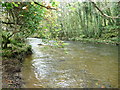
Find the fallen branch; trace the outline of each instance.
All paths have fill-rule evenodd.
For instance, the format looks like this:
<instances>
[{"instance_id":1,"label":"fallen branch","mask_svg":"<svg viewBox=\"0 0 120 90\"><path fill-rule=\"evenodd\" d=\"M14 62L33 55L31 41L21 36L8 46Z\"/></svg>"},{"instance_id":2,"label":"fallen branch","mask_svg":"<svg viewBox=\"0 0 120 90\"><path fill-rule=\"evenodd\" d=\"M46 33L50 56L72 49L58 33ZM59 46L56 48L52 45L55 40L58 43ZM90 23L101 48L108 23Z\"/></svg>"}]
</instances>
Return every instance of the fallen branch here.
<instances>
[{"instance_id":1,"label":"fallen branch","mask_svg":"<svg viewBox=\"0 0 120 90\"><path fill-rule=\"evenodd\" d=\"M94 5L95 9L96 7L97 9L102 15L103 16L109 18L115 19L120 18L120 17L116 16L108 16L107 14L103 13L101 9L95 4L96 3L91 0L88 0Z\"/></svg>"}]
</instances>

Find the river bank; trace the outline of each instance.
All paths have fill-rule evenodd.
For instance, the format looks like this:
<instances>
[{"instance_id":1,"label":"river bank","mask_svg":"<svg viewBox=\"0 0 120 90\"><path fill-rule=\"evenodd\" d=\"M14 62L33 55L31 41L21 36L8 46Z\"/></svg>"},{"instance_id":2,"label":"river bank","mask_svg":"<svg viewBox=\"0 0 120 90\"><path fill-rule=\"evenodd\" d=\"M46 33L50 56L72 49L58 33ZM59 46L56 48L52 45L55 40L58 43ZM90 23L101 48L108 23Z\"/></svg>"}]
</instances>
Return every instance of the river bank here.
<instances>
[{"instance_id":1,"label":"river bank","mask_svg":"<svg viewBox=\"0 0 120 90\"><path fill-rule=\"evenodd\" d=\"M72 38L68 39L64 39L62 40L74 41L78 41L85 42L89 43L87 42L92 43L99 44L97 43L105 44L116 45L120 45L119 39L115 40L117 39L113 40L115 39L102 39L88 38Z\"/></svg>"},{"instance_id":2,"label":"river bank","mask_svg":"<svg viewBox=\"0 0 120 90\"><path fill-rule=\"evenodd\" d=\"M32 46L27 45L21 48L24 48L21 50L20 48L18 51L18 48L15 52L11 50L8 51L12 53L9 55L4 53L6 52L9 53L6 51L1 52L3 53L2 58L2 88L21 88L21 86L23 83L20 73L21 72L22 64L26 56L32 54L31 47Z\"/></svg>"}]
</instances>

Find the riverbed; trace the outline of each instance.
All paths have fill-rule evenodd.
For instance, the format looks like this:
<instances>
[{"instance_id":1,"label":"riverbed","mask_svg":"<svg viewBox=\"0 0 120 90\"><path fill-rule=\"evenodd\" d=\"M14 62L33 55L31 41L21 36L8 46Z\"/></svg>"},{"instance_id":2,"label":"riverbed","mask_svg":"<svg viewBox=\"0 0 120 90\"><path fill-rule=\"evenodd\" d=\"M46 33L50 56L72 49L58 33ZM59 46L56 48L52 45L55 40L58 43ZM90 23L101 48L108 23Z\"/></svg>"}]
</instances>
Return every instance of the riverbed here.
<instances>
[{"instance_id":1,"label":"riverbed","mask_svg":"<svg viewBox=\"0 0 120 90\"><path fill-rule=\"evenodd\" d=\"M106 88L104 87L111 88L118 88L118 46L101 44L87 43L83 43L79 41L64 41L69 44L63 48L54 48L54 46L44 44L43 45L42 39L32 38L28 38L28 43L32 46L33 54L27 57L26 58L23 64L22 75L22 79L23 77L25 84L24 83L22 87L25 88ZM37 45L41 43L42 43L41 45Z\"/></svg>"}]
</instances>

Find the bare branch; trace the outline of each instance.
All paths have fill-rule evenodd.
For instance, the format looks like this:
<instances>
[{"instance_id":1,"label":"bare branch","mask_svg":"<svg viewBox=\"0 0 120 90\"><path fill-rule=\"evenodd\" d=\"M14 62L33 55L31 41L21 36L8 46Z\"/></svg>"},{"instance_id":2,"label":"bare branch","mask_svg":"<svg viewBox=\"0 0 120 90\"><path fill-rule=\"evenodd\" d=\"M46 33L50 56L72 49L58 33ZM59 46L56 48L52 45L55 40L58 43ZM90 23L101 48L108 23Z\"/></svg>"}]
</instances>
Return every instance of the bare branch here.
<instances>
[{"instance_id":1,"label":"bare branch","mask_svg":"<svg viewBox=\"0 0 120 90\"><path fill-rule=\"evenodd\" d=\"M97 9L102 15L103 16L109 18L115 19L120 18L120 17L116 16L108 16L107 14L103 13L101 9L95 4L96 3L91 0L88 0L94 5L95 9L96 7Z\"/></svg>"}]
</instances>

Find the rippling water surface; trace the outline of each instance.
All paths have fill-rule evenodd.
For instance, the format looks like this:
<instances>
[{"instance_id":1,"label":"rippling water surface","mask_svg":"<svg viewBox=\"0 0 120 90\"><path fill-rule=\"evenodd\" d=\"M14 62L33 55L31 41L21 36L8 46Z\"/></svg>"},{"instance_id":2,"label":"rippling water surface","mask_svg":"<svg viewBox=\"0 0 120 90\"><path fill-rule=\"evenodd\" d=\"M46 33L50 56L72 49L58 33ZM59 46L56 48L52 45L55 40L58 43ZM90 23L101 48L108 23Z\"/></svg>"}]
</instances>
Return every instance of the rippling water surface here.
<instances>
[{"instance_id":1,"label":"rippling water surface","mask_svg":"<svg viewBox=\"0 0 120 90\"><path fill-rule=\"evenodd\" d=\"M62 48L53 48L55 47L48 48L47 49L48 45L37 45L43 41L41 39L33 38L28 38L28 41L31 46L32 44L33 54L27 57L24 63L23 69L22 71L22 75L24 79L25 83L23 86L25 88L82 88L86 87L90 88L103 87L112 87L117 88L118 86L118 46L100 44L84 43L82 43L78 41L77 42L73 41L65 41L70 44L69 45L64 47L66 48L68 53L66 54L64 49Z\"/></svg>"}]
</instances>

